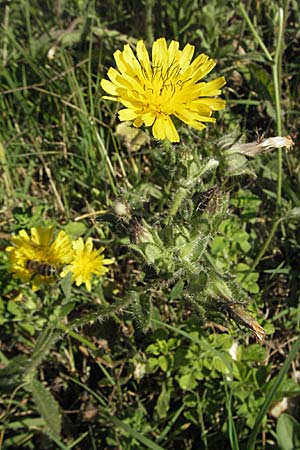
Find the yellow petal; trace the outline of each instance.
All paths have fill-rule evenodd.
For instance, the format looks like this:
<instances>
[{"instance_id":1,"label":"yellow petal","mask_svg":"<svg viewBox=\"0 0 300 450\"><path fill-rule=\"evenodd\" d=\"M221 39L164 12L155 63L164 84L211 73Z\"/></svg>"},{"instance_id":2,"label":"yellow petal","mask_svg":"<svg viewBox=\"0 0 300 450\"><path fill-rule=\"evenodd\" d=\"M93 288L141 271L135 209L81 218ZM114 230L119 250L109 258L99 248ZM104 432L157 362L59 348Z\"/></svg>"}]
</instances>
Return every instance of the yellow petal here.
<instances>
[{"instance_id":1,"label":"yellow petal","mask_svg":"<svg viewBox=\"0 0 300 450\"><path fill-rule=\"evenodd\" d=\"M152 112L148 112L148 113L142 115L142 119L145 125L148 126L152 126L156 118L156 114Z\"/></svg>"},{"instance_id":2,"label":"yellow petal","mask_svg":"<svg viewBox=\"0 0 300 450\"><path fill-rule=\"evenodd\" d=\"M175 41L171 41L171 42L168 49L168 65L171 65L174 61L178 60L179 52L179 42Z\"/></svg>"},{"instance_id":3,"label":"yellow petal","mask_svg":"<svg viewBox=\"0 0 300 450\"><path fill-rule=\"evenodd\" d=\"M122 56L127 66L127 72L130 68L132 70L133 74L138 73L141 69L141 67L130 46L128 44L124 46L124 50Z\"/></svg>"},{"instance_id":4,"label":"yellow petal","mask_svg":"<svg viewBox=\"0 0 300 450\"><path fill-rule=\"evenodd\" d=\"M107 80L103 79L101 81L101 86L103 90L112 95L117 95L117 89L115 85L111 82Z\"/></svg>"},{"instance_id":5,"label":"yellow petal","mask_svg":"<svg viewBox=\"0 0 300 450\"><path fill-rule=\"evenodd\" d=\"M186 70L190 64L193 57L194 51L194 46L189 44L187 44L184 48L181 55L179 62L180 66L183 70Z\"/></svg>"},{"instance_id":6,"label":"yellow petal","mask_svg":"<svg viewBox=\"0 0 300 450\"><path fill-rule=\"evenodd\" d=\"M122 56L122 52L119 50L118 50L113 54L116 64L116 65L119 71L122 73L126 72L126 65L124 63Z\"/></svg>"},{"instance_id":7,"label":"yellow petal","mask_svg":"<svg viewBox=\"0 0 300 450\"><path fill-rule=\"evenodd\" d=\"M161 38L156 40L153 44L152 49L152 62L154 66L160 65L161 64L165 61L168 56L167 50L167 46L165 38Z\"/></svg>"},{"instance_id":8,"label":"yellow petal","mask_svg":"<svg viewBox=\"0 0 300 450\"><path fill-rule=\"evenodd\" d=\"M137 56L139 60L141 65L144 69L146 76L147 74L148 79L151 79L151 72L152 72L150 60L149 55L145 46L144 42L141 40L139 41L138 41L136 49L137 51Z\"/></svg>"},{"instance_id":9,"label":"yellow petal","mask_svg":"<svg viewBox=\"0 0 300 450\"><path fill-rule=\"evenodd\" d=\"M172 121L169 116L163 116L165 117L161 117L157 118L152 128L154 137L161 140L165 139L169 139L172 142L179 142L179 136L175 127Z\"/></svg>"},{"instance_id":10,"label":"yellow petal","mask_svg":"<svg viewBox=\"0 0 300 450\"><path fill-rule=\"evenodd\" d=\"M221 94L220 88L224 86L226 82L224 77L220 77L216 79L206 83L200 83L199 85L199 89L197 90L199 94L199 96L216 96Z\"/></svg>"},{"instance_id":11,"label":"yellow petal","mask_svg":"<svg viewBox=\"0 0 300 450\"><path fill-rule=\"evenodd\" d=\"M226 106L226 101L222 99L218 98L208 97L204 97L206 98L200 98L194 101L193 104L198 105L208 105L211 109L215 111L219 110L223 110Z\"/></svg>"},{"instance_id":12,"label":"yellow petal","mask_svg":"<svg viewBox=\"0 0 300 450\"><path fill-rule=\"evenodd\" d=\"M133 124L136 128L140 128L144 123L141 117L142 116L136 116L138 117L134 120Z\"/></svg>"},{"instance_id":13,"label":"yellow petal","mask_svg":"<svg viewBox=\"0 0 300 450\"><path fill-rule=\"evenodd\" d=\"M116 97L106 96L101 97L106 100L117 101L118 101L120 100Z\"/></svg>"},{"instance_id":14,"label":"yellow petal","mask_svg":"<svg viewBox=\"0 0 300 450\"><path fill-rule=\"evenodd\" d=\"M131 121L135 119L137 115L133 110L129 109L123 109L119 111L118 114L120 121Z\"/></svg>"}]
</instances>

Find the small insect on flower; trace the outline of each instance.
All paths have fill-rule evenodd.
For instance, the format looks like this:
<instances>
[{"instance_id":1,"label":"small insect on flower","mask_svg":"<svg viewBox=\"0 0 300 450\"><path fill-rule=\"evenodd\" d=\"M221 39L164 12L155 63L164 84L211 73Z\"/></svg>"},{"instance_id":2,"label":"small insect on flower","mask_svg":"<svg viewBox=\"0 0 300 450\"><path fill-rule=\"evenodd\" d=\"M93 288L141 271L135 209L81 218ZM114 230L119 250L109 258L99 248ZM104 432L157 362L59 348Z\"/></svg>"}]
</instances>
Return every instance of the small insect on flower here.
<instances>
[{"instance_id":1,"label":"small insect on flower","mask_svg":"<svg viewBox=\"0 0 300 450\"><path fill-rule=\"evenodd\" d=\"M11 241L11 245L6 248L11 271L14 278L18 278L23 282L30 282L34 291L39 289L41 285L54 283L56 275L60 275L60 271L64 266L72 261L73 255L72 242L68 235L62 230L56 234L54 226L47 226L43 227L32 227L29 234L26 230L20 230L17 235L12 236Z\"/></svg>"},{"instance_id":2,"label":"small insect on flower","mask_svg":"<svg viewBox=\"0 0 300 450\"><path fill-rule=\"evenodd\" d=\"M45 262L34 260L27 260L25 266L29 271L33 272L33 274L49 277L57 276L59 273L58 267L54 265Z\"/></svg>"}]
</instances>

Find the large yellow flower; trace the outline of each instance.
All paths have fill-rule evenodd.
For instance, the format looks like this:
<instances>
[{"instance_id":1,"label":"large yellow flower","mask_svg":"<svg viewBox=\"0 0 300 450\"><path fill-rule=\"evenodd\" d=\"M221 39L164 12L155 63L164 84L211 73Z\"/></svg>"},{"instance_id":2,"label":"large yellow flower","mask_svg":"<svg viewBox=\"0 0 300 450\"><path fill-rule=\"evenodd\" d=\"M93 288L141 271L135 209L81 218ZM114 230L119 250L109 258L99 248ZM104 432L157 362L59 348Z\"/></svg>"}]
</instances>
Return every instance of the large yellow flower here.
<instances>
[{"instance_id":1,"label":"large yellow flower","mask_svg":"<svg viewBox=\"0 0 300 450\"><path fill-rule=\"evenodd\" d=\"M204 54L200 54L193 62L194 46L188 44L180 51L178 41L171 41L168 48L165 38L160 38L155 41L152 47L152 62L150 59L143 40L138 41L136 48L137 58L128 44L124 45L124 51L115 51L114 56L118 71L112 67L108 71L108 77L110 81L102 79L101 84L102 88L110 95L103 98L120 102L126 108L119 111L119 117L121 121L133 121L133 125L137 127L146 126L152 126L153 136L158 139L167 139L173 142L179 142L179 136L170 116L176 117L190 126L200 130L206 127L202 122L215 122L215 118L211 117L213 111L225 109L225 101L214 97L221 94L220 88L224 86L226 82L223 76L208 82L198 82L204 77L215 67L215 61Z\"/></svg>"},{"instance_id":2,"label":"large yellow flower","mask_svg":"<svg viewBox=\"0 0 300 450\"><path fill-rule=\"evenodd\" d=\"M109 269L104 266L114 263L114 259L105 258L103 254L104 248L103 246L97 250L93 248L93 243L91 238L87 239L86 243L82 240L84 239L80 238L73 242L73 259L71 263L65 267L61 273L61 277L66 276L70 271L72 274L72 280L78 287L83 283L85 283L87 290L91 291L91 279L93 274L100 276L104 275Z\"/></svg>"},{"instance_id":3,"label":"large yellow flower","mask_svg":"<svg viewBox=\"0 0 300 450\"><path fill-rule=\"evenodd\" d=\"M55 277L66 264L71 262L73 255L72 244L70 238L64 231L60 231L55 238L55 227L32 227L30 235L24 230L20 230L18 235L12 237L12 245L6 248L8 255L10 266L10 270L14 273L14 277L18 278L25 282L31 281L33 290L37 290L42 283L50 283L54 281Z\"/></svg>"}]
</instances>

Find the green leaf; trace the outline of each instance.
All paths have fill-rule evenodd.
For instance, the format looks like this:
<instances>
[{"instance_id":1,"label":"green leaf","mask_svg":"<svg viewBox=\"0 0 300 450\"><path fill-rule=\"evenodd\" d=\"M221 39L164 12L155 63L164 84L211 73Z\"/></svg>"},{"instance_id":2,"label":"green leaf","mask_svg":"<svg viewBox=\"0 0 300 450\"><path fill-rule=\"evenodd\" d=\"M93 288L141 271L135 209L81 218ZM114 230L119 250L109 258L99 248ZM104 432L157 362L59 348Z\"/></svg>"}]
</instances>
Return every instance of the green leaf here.
<instances>
[{"instance_id":1,"label":"green leaf","mask_svg":"<svg viewBox=\"0 0 300 450\"><path fill-rule=\"evenodd\" d=\"M240 248L242 249L244 253L248 253L251 248L251 246L249 242L247 240L247 236L249 236L245 233L238 233L236 237L238 238L236 239L239 244Z\"/></svg>"},{"instance_id":2,"label":"green leaf","mask_svg":"<svg viewBox=\"0 0 300 450\"><path fill-rule=\"evenodd\" d=\"M161 257L162 257L163 253L161 248L160 247L156 245L151 243L147 243L146 245L145 243L145 250L144 248L146 260L148 264L154 264L155 261Z\"/></svg>"},{"instance_id":3,"label":"green leaf","mask_svg":"<svg viewBox=\"0 0 300 450\"><path fill-rule=\"evenodd\" d=\"M159 356L158 360L160 368L164 371L167 371L168 367L169 366L167 357L163 355Z\"/></svg>"},{"instance_id":4,"label":"green leaf","mask_svg":"<svg viewBox=\"0 0 300 450\"><path fill-rule=\"evenodd\" d=\"M204 165L201 168L200 172L198 174L197 171L194 175L194 176L197 175L197 179L201 176L202 178L204 174L211 171L215 169L219 166L219 161L215 159L208 159L210 160L206 160Z\"/></svg>"},{"instance_id":5,"label":"green leaf","mask_svg":"<svg viewBox=\"0 0 300 450\"><path fill-rule=\"evenodd\" d=\"M149 329L152 310L152 306L151 295L147 294L141 297L138 292L132 291L131 295L132 301L130 307L135 320L144 333Z\"/></svg>"},{"instance_id":6,"label":"green leaf","mask_svg":"<svg viewBox=\"0 0 300 450\"><path fill-rule=\"evenodd\" d=\"M272 78L268 70L261 65L251 64L249 68L251 75L254 88L257 92L261 98L265 99L265 102L269 101L269 103L273 100L275 95L274 91L274 87L273 83Z\"/></svg>"},{"instance_id":7,"label":"green leaf","mask_svg":"<svg viewBox=\"0 0 300 450\"><path fill-rule=\"evenodd\" d=\"M44 359L59 338L60 334L51 324L42 331L37 340L33 351L29 360L28 367L26 371L25 378L27 382L31 382L31 378L32 378L36 369L39 365Z\"/></svg>"},{"instance_id":8,"label":"green leaf","mask_svg":"<svg viewBox=\"0 0 300 450\"><path fill-rule=\"evenodd\" d=\"M60 438L61 428L61 415L59 406L57 402L52 395L44 386L41 382L34 378L28 386L32 393L35 404L39 413L44 420L46 424L47 428L50 432L55 438Z\"/></svg>"},{"instance_id":9,"label":"green leaf","mask_svg":"<svg viewBox=\"0 0 300 450\"><path fill-rule=\"evenodd\" d=\"M21 319L24 315L24 311L19 304L18 304L13 300L9 300L7 304L7 311L19 319Z\"/></svg>"},{"instance_id":10,"label":"green leaf","mask_svg":"<svg viewBox=\"0 0 300 450\"><path fill-rule=\"evenodd\" d=\"M66 233L74 238L74 239L77 238L85 233L86 229L86 225L82 222L69 222L65 227L64 229Z\"/></svg>"},{"instance_id":11,"label":"green leaf","mask_svg":"<svg viewBox=\"0 0 300 450\"><path fill-rule=\"evenodd\" d=\"M190 373L182 376L178 379L179 384L182 389L187 390L192 390L197 386L197 382L193 373L191 371Z\"/></svg>"},{"instance_id":12,"label":"green leaf","mask_svg":"<svg viewBox=\"0 0 300 450\"><path fill-rule=\"evenodd\" d=\"M140 433L134 428L131 427L126 423L113 416L108 418L114 423L115 427L116 426L123 431L128 433L143 444L146 448L153 450L166 450L157 444L149 439L145 436Z\"/></svg>"},{"instance_id":13,"label":"green leaf","mask_svg":"<svg viewBox=\"0 0 300 450\"><path fill-rule=\"evenodd\" d=\"M300 207L294 207L296 208L292 208L288 213L288 217L292 219L300 219Z\"/></svg>"},{"instance_id":14,"label":"green leaf","mask_svg":"<svg viewBox=\"0 0 300 450\"><path fill-rule=\"evenodd\" d=\"M72 273L70 272L61 280L60 284L63 292L65 296L65 298L63 301L63 303L65 303L69 300L71 295L72 281Z\"/></svg>"},{"instance_id":15,"label":"green leaf","mask_svg":"<svg viewBox=\"0 0 300 450\"><path fill-rule=\"evenodd\" d=\"M236 427L235 424L232 413L233 412L232 397L232 391L231 389L229 393L228 384L226 380L226 377L224 377L224 385L226 397L226 407L228 414L228 432L232 450L239 450L239 445Z\"/></svg>"},{"instance_id":16,"label":"green leaf","mask_svg":"<svg viewBox=\"0 0 300 450\"><path fill-rule=\"evenodd\" d=\"M32 429L36 430L38 429L42 429L44 425L44 422L42 418L29 418L23 417L19 420L18 420L0 425L0 429L1 431L6 430L12 430L16 431L17 430ZM9 448L8 443L7 445L8 439L6 439L5 442L7 446L7 448Z\"/></svg>"},{"instance_id":17,"label":"green leaf","mask_svg":"<svg viewBox=\"0 0 300 450\"><path fill-rule=\"evenodd\" d=\"M212 365L214 369L221 373L225 375L229 374L229 370L227 366L223 361L222 359L217 356L214 356L212 360Z\"/></svg>"},{"instance_id":18,"label":"green leaf","mask_svg":"<svg viewBox=\"0 0 300 450\"><path fill-rule=\"evenodd\" d=\"M22 383L22 377L27 365L27 360L28 358L22 355L20 355L9 361L8 365L0 370L0 388L1 392L9 392L13 391L16 387Z\"/></svg>"},{"instance_id":19,"label":"green leaf","mask_svg":"<svg viewBox=\"0 0 300 450\"><path fill-rule=\"evenodd\" d=\"M184 281L179 279L173 287L170 294L170 299L173 300L179 298L181 298L184 286Z\"/></svg>"},{"instance_id":20,"label":"green leaf","mask_svg":"<svg viewBox=\"0 0 300 450\"><path fill-rule=\"evenodd\" d=\"M73 311L73 310L76 305L76 303L74 302L68 302L70 303L59 305L54 311L54 315L56 318L61 320L62 319L66 318L71 311Z\"/></svg>"},{"instance_id":21,"label":"green leaf","mask_svg":"<svg viewBox=\"0 0 300 450\"><path fill-rule=\"evenodd\" d=\"M294 450L300 448L300 426L298 422L291 416L287 414L281 414L278 420L276 428L277 442L280 450Z\"/></svg>"},{"instance_id":22,"label":"green leaf","mask_svg":"<svg viewBox=\"0 0 300 450\"><path fill-rule=\"evenodd\" d=\"M167 386L165 382L162 385L162 387L161 392L158 398L155 408L161 420L162 419L166 417L170 407L171 389L171 388Z\"/></svg>"}]
</instances>

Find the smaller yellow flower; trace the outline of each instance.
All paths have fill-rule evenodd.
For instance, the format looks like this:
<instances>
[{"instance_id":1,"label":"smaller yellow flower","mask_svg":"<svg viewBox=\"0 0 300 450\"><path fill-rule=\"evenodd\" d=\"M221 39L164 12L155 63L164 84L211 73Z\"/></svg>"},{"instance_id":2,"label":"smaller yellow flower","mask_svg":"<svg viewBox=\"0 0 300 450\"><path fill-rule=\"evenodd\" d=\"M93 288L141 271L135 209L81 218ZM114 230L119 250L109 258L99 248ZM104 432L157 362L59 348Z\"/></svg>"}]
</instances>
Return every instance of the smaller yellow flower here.
<instances>
[{"instance_id":1,"label":"smaller yellow flower","mask_svg":"<svg viewBox=\"0 0 300 450\"><path fill-rule=\"evenodd\" d=\"M73 249L74 253L72 262L64 268L60 275L61 277L65 277L70 271L72 274L72 280L78 287L84 282L88 291L91 291L91 279L93 274L100 276L104 275L109 269L104 266L114 263L114 259L105 258L103 254L104 249L106 248L102 247L97 250L93 248L93 243L91 238L87 239L86 243L82 240L84 239L80 238L73 242Z\"/></svg>"},{"instance_id":2,"label":"smaller yellow flower","mask_svg":"<svg viewBox=\"0 0 300 450\"><path fill-rule=\"evenodd\" d=\"M32 289L37 290L41 284L53 282L55 273L59 273L63 266L71 262L73 254L72 245L70 238L64 231L60 231L55 238L55 227L32 227L30 235L24 230L20 230L18 235L12 237L12 245L6 248L10 265L10 269L14 277L26 282L32 282Z\"/></svg>"}]
</instances>

